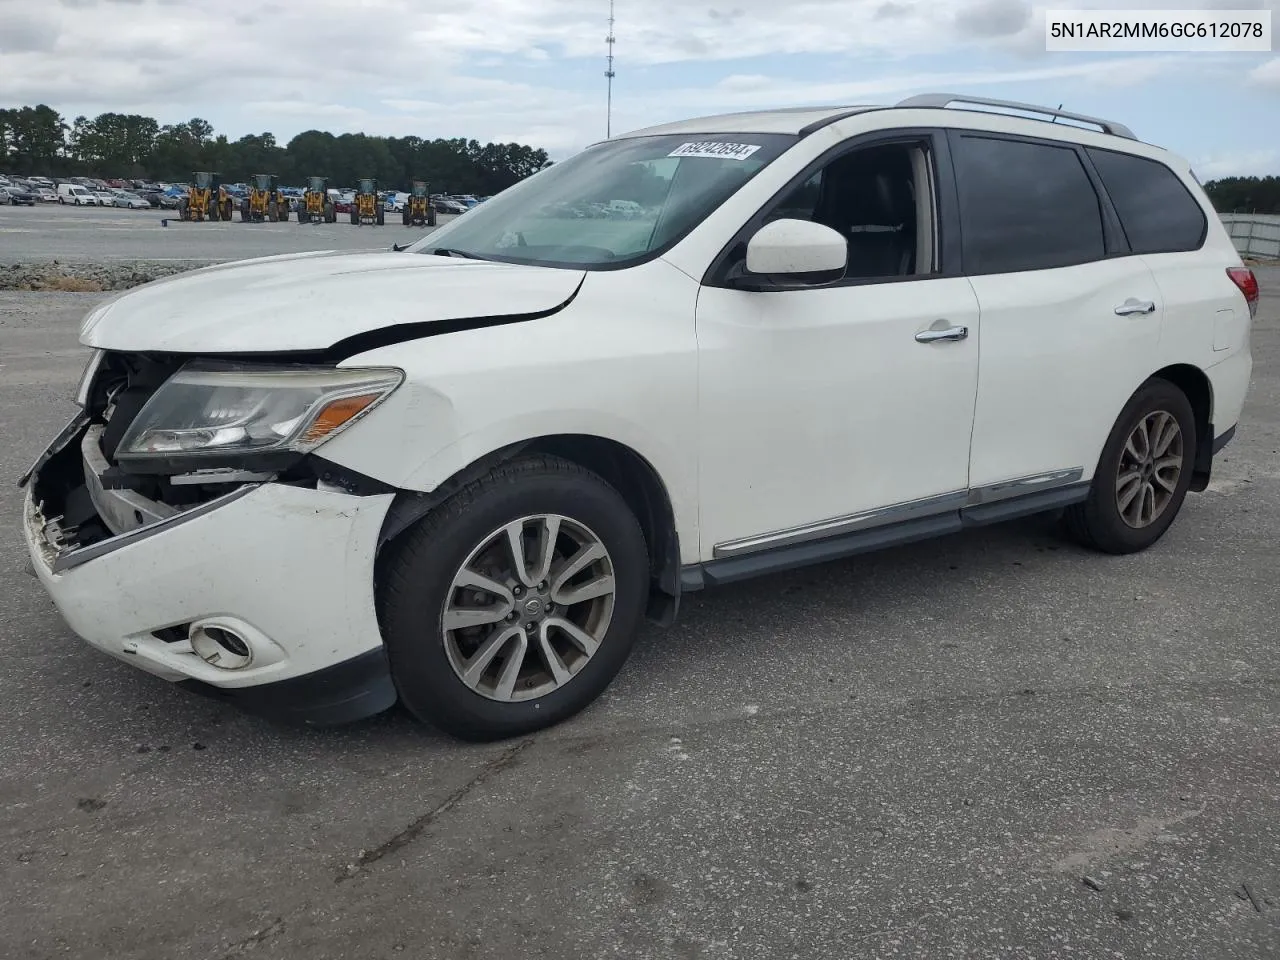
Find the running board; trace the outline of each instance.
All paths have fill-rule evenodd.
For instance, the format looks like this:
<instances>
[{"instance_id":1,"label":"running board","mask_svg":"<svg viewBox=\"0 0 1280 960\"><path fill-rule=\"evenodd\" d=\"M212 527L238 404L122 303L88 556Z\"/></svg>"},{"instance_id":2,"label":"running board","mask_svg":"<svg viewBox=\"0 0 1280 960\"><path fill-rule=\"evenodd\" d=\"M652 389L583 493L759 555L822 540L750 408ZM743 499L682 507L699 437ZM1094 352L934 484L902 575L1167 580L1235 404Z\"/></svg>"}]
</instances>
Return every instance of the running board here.
<instances>
[{"instance_id":1,"label":"running board","mask_svg":"<svg viewBox=\"0 0 1280 960\"><path fill-rule=\"evenodd\" d=\"M719 585L812 565L959 532L967 528L985 526L1035 514L1057 510L1083 501L1088 497L1090 485L1087 481L988 503L973 504L959 509L820 539L765 549L740 556L727 557L682 567L680 588L688 593L709 585Z\"/></svg>"}]
</instances>

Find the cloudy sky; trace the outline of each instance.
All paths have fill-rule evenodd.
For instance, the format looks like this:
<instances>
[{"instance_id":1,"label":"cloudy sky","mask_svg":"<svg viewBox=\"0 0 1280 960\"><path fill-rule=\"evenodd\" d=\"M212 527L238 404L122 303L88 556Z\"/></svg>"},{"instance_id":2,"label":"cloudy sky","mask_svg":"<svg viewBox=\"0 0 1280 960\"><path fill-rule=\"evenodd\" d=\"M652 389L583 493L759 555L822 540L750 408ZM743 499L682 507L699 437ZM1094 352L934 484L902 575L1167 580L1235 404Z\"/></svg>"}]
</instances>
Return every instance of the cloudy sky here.
<instances>
[{"instance_id":1,"label":"cloudy sky","mask_svg":"<svg viewBox=\"0 0 1280 960\"><path fill-rule=\"evenodd\" d=\"M519 141L547 148L557 159L605 135L604 53L609 0L20 0L0 0L0 106L48 102L68 118L108 111L145 113L169 124L200 115L229 137L271 131L282 141L305 129ZM1018 0L617 0L614 131L701 114L788 104L883 103L932 89L1064 105L1125 122L1142 138L1189 156L1202 176L1280 172L1280 42L1272 54L1081 54L1044 52L1043 9ZM1269 8L1280 34L1280 0L1201 0L1197 3L1075 0L1050 7Z\"/></svg>"}]
</instances>

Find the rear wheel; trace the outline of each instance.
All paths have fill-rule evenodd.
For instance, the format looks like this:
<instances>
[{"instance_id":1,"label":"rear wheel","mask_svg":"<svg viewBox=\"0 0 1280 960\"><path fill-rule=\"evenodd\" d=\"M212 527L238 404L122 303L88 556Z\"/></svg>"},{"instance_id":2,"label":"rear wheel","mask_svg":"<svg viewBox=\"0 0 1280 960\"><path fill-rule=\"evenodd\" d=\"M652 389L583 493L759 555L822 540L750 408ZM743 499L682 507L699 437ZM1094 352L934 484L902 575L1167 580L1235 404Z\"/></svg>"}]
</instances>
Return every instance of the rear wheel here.
<instances>
[{"instance_id":1,"label":"rear wheel","mask_svg":"<svg viewBox=\"0 0 1280 960\"><path fill-rule=\"evenodd\" d=\"M1083 544L1106 553L1125 554L1144 550L1160 539L1175 519L1183 503L1191 481L1198 439L1195 414L1185 394L1168 380L1152 379L1142 386L1124 408L1103 450L1087 501L1067 509L1064 520L1069 534Z\"/></svg>"},{"instance_id":2,"label":"rear wheel","mask_svg":"<svg viewBox=\"0 0 1280 960\"><path fill-rule=\"evenodd\" d=\"M268 205L267 216L268 221L273 223L279 221L279 209L277 204L275 201L271 201Z\"/></svg>"},{"instance_id":3,"label":"rear wheel","mask_svg":"<svg viewBox=\"0 0 1280 960\"><path fill-rule=\"evenodd\" d=\"M384 225L385 221L385 208L379 206L376 211L375 221L377 225Z\"/></svg>"},{"instance_id":4,"label":"rear wheel","mask_svg":"<svg viewBox=\"0 0 1280 960\"><path fill-rule=\"evenodd\" d=\"M349 218L352 225L359 225L360 219L357 209L353 207L349 213Z\"/></svg>"},{"instance_id":5,"label":"rear wheel","mask_svg":"<svg viewBox=\"0 0 1280 960\"><path fill-rule=\"evenodd\" d=\"M412 218L408 208L406 207L402 212L402 222L404 226L412 226Z\"/></svg>"},{"instance_id":6,"label":"rear wheel","mask_svg":"<svg viewBox=\"0 0 1280 960\"><path fill-rule=\"evenodd\" d=\"M324 221L330 223L336 222L336 212L333 203L327 203L324 207Z\"/></svg>"},{"instance_id":7,"label":"rear wheel","mask_svg":"<svg viewBox=\"0 0 1280 960\"><path fill-rule=\"evenodd\" d=\"M466 740L492 740L528 733L562 721L594 701L610 684L629 654L643 608L648 579L647 550L641 529L620 495L596 475L572 463L551 457L532 457L503 464L457 493L392 544L380 569L378 592L380 620L400 699L414 715Z\"/></svg>"},{"instance_id":8,"label":"rear wheel","mask_svg":"<svg viewBox=\"0 0 1280 960\"><path fill-rule=\"evenodd\" d=\"M309 222L309 215L305 207L299 207L297 213L298 223L305 223Z\"/></svg>"}]
</instances>

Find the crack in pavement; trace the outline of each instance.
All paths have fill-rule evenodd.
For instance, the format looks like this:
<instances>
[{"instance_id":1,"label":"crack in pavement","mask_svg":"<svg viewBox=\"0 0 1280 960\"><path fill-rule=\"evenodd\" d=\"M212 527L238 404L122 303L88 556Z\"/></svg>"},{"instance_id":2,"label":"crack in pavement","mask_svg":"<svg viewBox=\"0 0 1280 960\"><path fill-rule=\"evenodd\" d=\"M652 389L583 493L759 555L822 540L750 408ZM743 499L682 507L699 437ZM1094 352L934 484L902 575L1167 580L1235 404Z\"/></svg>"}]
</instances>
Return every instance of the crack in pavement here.
<instances>
[{"instance_id":1,"label":"crack in pavement","mask_svg":"<svg viewBox=\"0 0 1280 960\"><path fill-rule=\"evenodd\" d=\"M361 851L358 858L335 877L335 884L355 878L376 862L413 842L438 818L450 810L486 781L509 768L514 764L518 756L534 742L531 738L511 747L483 766L474 776L432 809L411 821L406 827L373 849Z\"/></svg>"},{"instance_id":2,"label":"crack in pavement","mask_svg":"<svg viewBox=\"0 0 1280 960\"><path fill-rule=\"evenodd\" d=\"M281 932L284 928L283 918L277 916L265 927L233 944L223 956L223 960L229 960L249 950L254 949L268 939Z\"/></svg>"}]
</instances>

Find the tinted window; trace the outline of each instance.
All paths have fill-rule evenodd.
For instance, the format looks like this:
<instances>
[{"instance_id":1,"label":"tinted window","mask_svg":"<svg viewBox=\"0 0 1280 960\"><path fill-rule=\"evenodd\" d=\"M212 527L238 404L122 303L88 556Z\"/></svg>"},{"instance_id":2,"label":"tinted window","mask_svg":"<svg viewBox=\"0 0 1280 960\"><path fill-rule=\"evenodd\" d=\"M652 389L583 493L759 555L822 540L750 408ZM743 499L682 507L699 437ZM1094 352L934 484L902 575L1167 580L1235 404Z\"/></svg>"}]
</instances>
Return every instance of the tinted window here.
<instances>
[{"instance_id":1,"label":"tinted window","mask_svg":"<svg viewBox=\"0 0 1280 960\"><path fill-rule=\"evenodd\" d=\"M1091 181L1074 149L1010 140L965 136L958 139L954 158L961 208L965 269L967 273L997 273L1068 266L1102 258L1106 254L1101 209Z\"/></svg>"},{"instance_id":2,"label":"tinted window","mask_svg":"<svg viewBox=\"0 0 1280 960\"><path fill-rule=\"evenodd\" d=\"M1116 209L1133 252L1138 254L1195 250L1203 243L1207 225L1203 210L1176 175L1164 164L1149 159L1110 151L1090 149L1089 154Z\"/></svg>"}]
</instances>

